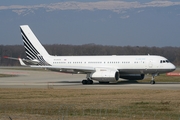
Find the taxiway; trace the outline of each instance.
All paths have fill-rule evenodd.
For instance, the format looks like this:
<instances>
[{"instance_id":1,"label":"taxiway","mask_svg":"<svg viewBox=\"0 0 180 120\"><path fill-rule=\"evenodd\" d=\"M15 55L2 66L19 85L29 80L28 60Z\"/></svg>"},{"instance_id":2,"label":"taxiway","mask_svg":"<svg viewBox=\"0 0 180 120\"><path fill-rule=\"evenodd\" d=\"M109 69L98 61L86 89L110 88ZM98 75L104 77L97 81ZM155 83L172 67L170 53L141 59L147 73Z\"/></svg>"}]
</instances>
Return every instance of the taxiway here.
<instances>
[{"instance_id":1,"label":"taxiway","mask_svg":"<svg viewBox=\"0 0 180 120\"><path fill-rule=\"evenodd\" d=\"M71 74L55 72L48 71L28 70L22 70L14 69L7 68L9 69L1 68L0 69L0 74L4 74L15 75L12 77L1 77L0 80L0 88L48 88L67 89L167 89L180 90L180 83L176 82L175 84L174 82L170 83L156 82L156 84L154 85L152 85L147 82L137 83L133 83L129 82L121 81L117 83L105 84L99 84L98 82L94 81L94 84L90 85L82 85L81 81L87 76L80 74Z\"/></svg>"}]
</instances>

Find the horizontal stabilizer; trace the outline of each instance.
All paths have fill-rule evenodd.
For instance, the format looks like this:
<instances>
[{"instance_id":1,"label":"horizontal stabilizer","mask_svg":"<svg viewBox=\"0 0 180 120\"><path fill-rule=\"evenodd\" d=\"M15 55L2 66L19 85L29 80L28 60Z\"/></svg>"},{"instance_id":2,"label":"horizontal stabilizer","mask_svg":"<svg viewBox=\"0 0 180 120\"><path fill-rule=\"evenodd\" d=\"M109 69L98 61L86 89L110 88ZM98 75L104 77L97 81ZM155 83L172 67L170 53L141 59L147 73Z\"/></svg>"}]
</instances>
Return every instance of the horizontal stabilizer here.
<instances>
[{"instance_id":1,"label":"horizontal stabilizer","mask_svg":"<svg viewBox=\"0 0 180 120\"><path fill-rule=\"evenodd\" d=\"M22 58L24 59L21 58L17 58L5 56L2 58L9 59L18 60L22 66L28 66L23 62L26 62L32 65L38 65L40 61L36 59L31 60L27 59Z\"/></svg>"},{"instance_id":2,"label":"horizontal stabilizer","mask_svg":"<svg viewBox=\"0 0 180 120\"><path fill-rule=\"evenodd\" d=\"M23 59L19 58L19 61L22 66L28 66L21 60Z\"/></svg>"}]
</instances>

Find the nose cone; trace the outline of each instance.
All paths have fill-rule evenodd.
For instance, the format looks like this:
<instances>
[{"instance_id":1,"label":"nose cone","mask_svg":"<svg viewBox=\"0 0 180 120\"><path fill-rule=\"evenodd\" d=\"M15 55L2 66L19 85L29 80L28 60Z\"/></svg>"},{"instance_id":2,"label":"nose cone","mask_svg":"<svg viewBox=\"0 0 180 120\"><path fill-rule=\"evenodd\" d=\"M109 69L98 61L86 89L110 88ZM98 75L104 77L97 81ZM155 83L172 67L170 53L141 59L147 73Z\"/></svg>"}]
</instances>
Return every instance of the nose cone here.
<instances>
[{"instance_id":1,"label":"nose cone","mask_svg":"<svg viewBox=\"0 0 180 120\"><path fill-rule=\"evenodd\" d=\"M170 67L170 71L174 71L176 68L176 66L171 63Z\"/></svg>"}]
</instances>

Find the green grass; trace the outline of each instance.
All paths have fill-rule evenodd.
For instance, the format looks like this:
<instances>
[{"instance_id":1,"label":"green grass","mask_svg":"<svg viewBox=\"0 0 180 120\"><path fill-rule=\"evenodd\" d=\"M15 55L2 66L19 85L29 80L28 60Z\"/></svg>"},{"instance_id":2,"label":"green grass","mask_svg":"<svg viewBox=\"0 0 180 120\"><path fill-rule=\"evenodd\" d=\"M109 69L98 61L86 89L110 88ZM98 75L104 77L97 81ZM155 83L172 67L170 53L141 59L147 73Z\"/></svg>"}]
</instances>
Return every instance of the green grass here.
<instances>
[{"instance_id":1,"label":"green grass","mask_svg":"<svg viewBox=\"0 0 180 120\"><path fill-rule=\"evenodd\" d=\"M155 77L155 81L158 82L180 82L180 76L168 76L165 74L160 74L160 75ZM138 82L150 82L152 76L150 75L146 75L145 79L143 80L138 80Z\"/></svg>"},{"instance_id":2,"label":"green grass","mask_svg":"<svg viewBox=\"0 0 180 120\"><path fill-rule=\"evenodd\" d=\"M0 77L15 77L17 75L5 74L0 74Z\"/></svg>"},{"instance_id":3,"label":"green grass","mask_svg":"<svg viewBox=\"0 0 180 120\"><path fill-rule=\"evenodd\" d=\"M94 119L121 119L125 120L132 119L136 120L143 119L161 119L165 120L174 119L180 119L180 103L179 98L180 90L143 90L141 89L137 90L97 89L0 89L0 120L3 117L8 115L19 120L30 119L36 119L40 120L47 119L58 119L63 117L69 119L85 119L89 120Z\"/></svg>"}]
</instances>

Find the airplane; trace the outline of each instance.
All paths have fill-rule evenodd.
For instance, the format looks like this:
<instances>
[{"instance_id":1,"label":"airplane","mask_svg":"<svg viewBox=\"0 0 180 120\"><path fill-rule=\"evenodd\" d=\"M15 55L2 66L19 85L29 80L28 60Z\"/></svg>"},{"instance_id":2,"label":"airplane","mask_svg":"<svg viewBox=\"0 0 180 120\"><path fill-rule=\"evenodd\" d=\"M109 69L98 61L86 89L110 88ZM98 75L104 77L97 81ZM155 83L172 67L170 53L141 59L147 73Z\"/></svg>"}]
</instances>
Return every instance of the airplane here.
<instances>
[{"instance_id":1,"label":"airplane","mask_svg":"<svg viewBox=\"0 0 180 120\"><path fill-rule=\"evenodd\" d=\"M89 84L93 84L93 80L99 81L99 83L103 83L116 82L121 78L122 79L133 80L143 80L146 74L151 74L152 76L152 80L151 78L150 84L155 84L155 80L154 77L160 74L170 72L175 70L176 68L169 60L164 57L156 55L113 55L105 56L101 55L95 56L56 56L50 55L42 45L30 28L28 25L21 25L20 28L21 33L27 58L28 59L26 59L7 57L6 58L19 60L20 64L24 66L26 66L42 68L48 69L54 71L76 74L86 74L86 79L82 80L82 85ZM31 63L28 66L27 63Z\"/></svg>"}]
</instances>

